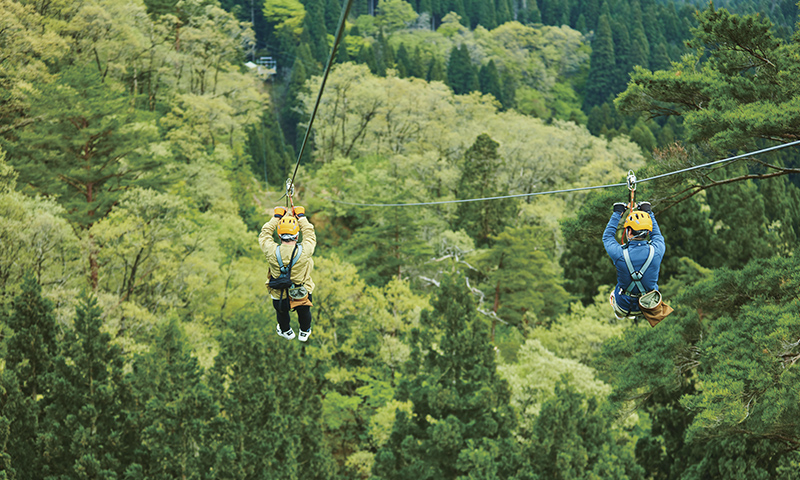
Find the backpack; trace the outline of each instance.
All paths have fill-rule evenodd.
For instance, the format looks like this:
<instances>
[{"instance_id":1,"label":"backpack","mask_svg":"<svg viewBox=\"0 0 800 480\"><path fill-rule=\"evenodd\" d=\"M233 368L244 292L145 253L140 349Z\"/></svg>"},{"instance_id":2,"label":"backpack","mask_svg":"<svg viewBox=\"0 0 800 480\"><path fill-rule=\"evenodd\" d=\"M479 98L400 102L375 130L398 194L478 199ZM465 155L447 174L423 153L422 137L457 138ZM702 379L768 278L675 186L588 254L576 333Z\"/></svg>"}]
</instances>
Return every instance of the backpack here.
<instances>
[{"instance_id":1,"label":"backpack","mask_svg":"<svg viewBox=\"0 0 800 480\"><path fill-rule=\"evenodd\" d=\"M293 285L291 278L291 269L297 261L302 253L302 245L295 244L288 266L284 265L280 252L280 245L276 246L276 253L277 261L280 267L280 275L276 278L271 278L268 283L270 288L280 291L279 311L283 312L289 310L289 296L288 291ZM286 292L286 298L284 298L284 292Z\"/></svg>"}]
</instances>

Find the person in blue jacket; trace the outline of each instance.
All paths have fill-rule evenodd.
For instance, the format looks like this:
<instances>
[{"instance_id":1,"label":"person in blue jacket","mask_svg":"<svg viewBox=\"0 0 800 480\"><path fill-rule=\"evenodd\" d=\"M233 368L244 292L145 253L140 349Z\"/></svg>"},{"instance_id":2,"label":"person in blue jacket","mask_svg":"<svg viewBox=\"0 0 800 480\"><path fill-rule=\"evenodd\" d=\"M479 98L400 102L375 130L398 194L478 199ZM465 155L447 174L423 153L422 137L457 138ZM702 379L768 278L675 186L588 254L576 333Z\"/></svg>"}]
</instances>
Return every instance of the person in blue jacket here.
<instances>
[{"instance_id":1,"label":"person in blue jacket","mask_svg":"<svg viewBox=\"0 0 800 480\"><path fill-rule=\"evenodd\" d=\"M637 204L638 209L630 213L624 223L626 245L620 245L615 236L620 220L627 209L626 203L614 203L612 215L603 233L603 241L607 252L616 268L617 274L617 283L609 299L618 320L627 317L635 318L641 314L638 298L644 294L658 289L658 279L661 262L665 251L665 243L649 202L641 202Z\"/></svg>"}]
</instances>

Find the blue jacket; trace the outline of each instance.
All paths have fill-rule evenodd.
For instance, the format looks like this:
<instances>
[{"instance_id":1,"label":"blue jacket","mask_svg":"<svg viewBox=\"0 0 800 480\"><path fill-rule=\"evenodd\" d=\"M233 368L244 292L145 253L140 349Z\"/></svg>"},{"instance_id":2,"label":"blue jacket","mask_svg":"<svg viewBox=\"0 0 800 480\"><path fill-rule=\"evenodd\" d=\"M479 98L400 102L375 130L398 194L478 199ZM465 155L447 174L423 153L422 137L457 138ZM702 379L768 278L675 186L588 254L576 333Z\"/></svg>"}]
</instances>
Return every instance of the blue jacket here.
<instances>
[{"instance_id":1,"label":"blue jacket","mask_svg":"<svg viewBox=\"0 0 800 480\"><path fill-rule=\"evenodd\" d=\"M632 280L624 258L622 245L616 240L615 236L622 214L614 211L603 233L603 240L605 248L617 270L617 282L614 293L618 306L629 311L639 311L638 300L622 293L624 289L628 287ZM657 284L661 262L665 251L665 242L655 218L652 212L649 213L653 224L653 229L650 236L650 241L654 248L654 256L652 262L645 272L641 282L647 291L658 290ZM649 249L646 241L630 241L628 247L631 263L635 269L641 268L649 255ZM639 292L637 287L633 287L633 294L641 294L647 292Z\"/></svg>"}]
</instances>

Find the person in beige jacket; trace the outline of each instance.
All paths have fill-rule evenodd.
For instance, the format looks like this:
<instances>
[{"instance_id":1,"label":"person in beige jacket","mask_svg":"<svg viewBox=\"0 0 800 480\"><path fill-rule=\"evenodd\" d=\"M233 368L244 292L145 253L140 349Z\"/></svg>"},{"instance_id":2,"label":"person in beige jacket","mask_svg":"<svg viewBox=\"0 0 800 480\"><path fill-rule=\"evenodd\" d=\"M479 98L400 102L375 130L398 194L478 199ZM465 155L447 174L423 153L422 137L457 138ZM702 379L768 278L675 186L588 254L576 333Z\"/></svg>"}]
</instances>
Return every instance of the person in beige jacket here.
<instances>
[{"instance_id":1,"label":"person in beige jacket","mask_svg":"<svg viewBox=\"0 0 800 480\"><path fill-rule=\"evenodd\" d=\"M283 207L275 207L273 218L263 226L259 238L259 244L269 264L269 278L266 284L277 315L277 334L289 340L295 339L295 334L291 328L289 310L297 311L300 329L299 340L305 342L310 335L312 319L310 309L312 305L312 295L315 285L311 277L314 265L312 257L316 246L315 229L305 215L305 207L298 206L293 208L291 214ZM269 282L280 277L282 265L286 270L290 267L291 286L285 290L273 288ZM274 242L273 234L277 230L281 243ZM298 243L299 234L302 234L302 242Z\"/></svg>"}]
</instances>

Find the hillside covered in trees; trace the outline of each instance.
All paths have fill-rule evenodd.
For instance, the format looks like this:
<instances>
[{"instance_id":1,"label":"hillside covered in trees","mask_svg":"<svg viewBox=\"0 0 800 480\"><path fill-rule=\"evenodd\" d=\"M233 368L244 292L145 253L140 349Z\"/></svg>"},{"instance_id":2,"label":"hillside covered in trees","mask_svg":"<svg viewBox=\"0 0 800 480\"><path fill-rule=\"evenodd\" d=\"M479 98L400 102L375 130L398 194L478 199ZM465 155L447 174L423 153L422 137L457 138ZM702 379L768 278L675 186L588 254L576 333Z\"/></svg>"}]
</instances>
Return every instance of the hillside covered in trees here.
<instances>
[{"instance_id":1,"label":"hillside covered in trees","mask_svg":"<svg viewBox=\"0 0 800 480\"><path fill-rule=\"evenodd\" d=\"M800 264L795 256L800 228L800 156L796 146L699 169L697 165L793 141L800 135L798 6L789 0L701 3L648 0L354 0L316 112L316 102L344 4L338 0L0 0L0 478L21 480L112 479L654 479L800 479ZM625 186L542 195L532 193L623 183L629 170L650 181L637 185L637 200L650 200L668 246L658 285L675 312L657 326L615 318L607 300L616 276L600 239L615 202L629 200ZM256 239L298 165L293 203L304 206L317 231L312 335L306 344L275 335L275 314L265 286L267 267ZM297 159L313 112L317 114L301 159Z\"/></svg>"}]
</instances>

